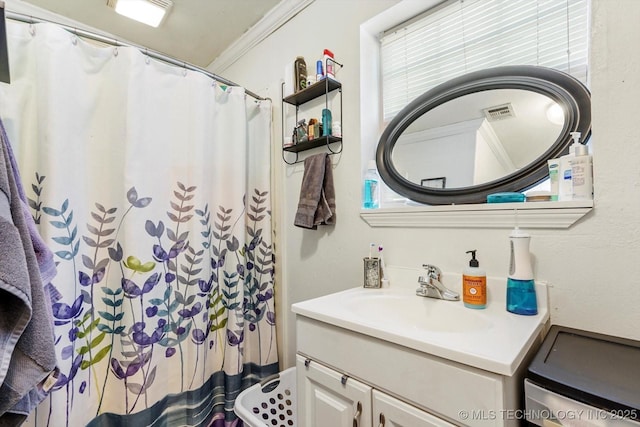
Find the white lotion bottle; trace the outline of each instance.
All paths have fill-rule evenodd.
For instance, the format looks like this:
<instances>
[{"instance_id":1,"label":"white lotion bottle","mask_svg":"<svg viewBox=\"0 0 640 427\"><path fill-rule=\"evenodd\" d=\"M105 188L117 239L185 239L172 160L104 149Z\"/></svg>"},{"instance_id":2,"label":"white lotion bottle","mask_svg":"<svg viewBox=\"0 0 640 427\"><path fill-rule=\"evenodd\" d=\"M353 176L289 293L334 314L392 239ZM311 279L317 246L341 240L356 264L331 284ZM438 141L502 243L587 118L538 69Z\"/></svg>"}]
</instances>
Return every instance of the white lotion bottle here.
<instances>
[{"instance_id":1,"label":"white lotion bottle","mask_svg":"<svg viewBox=\"0 0 640 427\"><path fill-rule=\"evenodd\" d=\"M588 146L581 144L575 148L574 158L571 160L572 192L572 200L593 200L593 180L592 157L588 152Z\"/></svg>"},{"instance_id":2,"label":"white lotion bottle","mask_svg":"<svg viewBox=\"0 0 640 427\"><path fill-rule=\"evenodd\" d=\"M571 162L575 155L575 151L576 147L582 145L579 141L581 134L580 132L570 132L573 139L573 143L569 148L569 154L565 155L560 158L560 164L558 188L558 201L568 201L573 200L573 192L572 169Z\"/></svg>"}]
</instances>

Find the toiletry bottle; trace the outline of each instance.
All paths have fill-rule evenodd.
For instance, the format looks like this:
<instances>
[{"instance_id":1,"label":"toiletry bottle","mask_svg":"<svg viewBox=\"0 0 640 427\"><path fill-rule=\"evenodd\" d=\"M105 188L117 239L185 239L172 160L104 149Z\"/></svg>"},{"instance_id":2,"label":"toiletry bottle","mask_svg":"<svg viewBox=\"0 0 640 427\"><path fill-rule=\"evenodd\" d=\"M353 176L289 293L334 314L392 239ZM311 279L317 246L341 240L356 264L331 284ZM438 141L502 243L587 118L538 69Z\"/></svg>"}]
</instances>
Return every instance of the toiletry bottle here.
<instances>
[{"instance_id":1,"label":"toiletry bottle","mask_svg":"<svg viewBox=\"0 0 640 427\"><path fill-rule=\"evenodd\" d=\"M573 142L569 148L569 153L560 158L559 185L559 189L558 200L563 201L567 201L572 200L573 196L572 179L571 172L572 174L571 161L574 157L576 147L580 145L579 139L581 134L580 132L570 132Z\"/></svg>"},{"instance_id":2,"label":"toiletry bottle","mask_svg":"<svg viewBox=\"0 0 640 427\"><path fill-rule=\"evenodd\" d=\"M593 179L592 156L588 154L588 146L581 144L575 148L575 157L571 160L573 200L593 200Z\"/></svg>"},{"instance_id":3,"label":"toiletry bottle","mask_svg":"<svg viewBox=\"0 0 640 427\"><path fill-rule=\"evenodd\" d=\"M306 88L307 78L306 64L304 59L302 56L298 56L294 63L294 71L295 85L294 92L297 92Z\"/></svg>"},{"instance_id":4,"label":"toiletry bottle","mask_svg":"<svg viewBox=\"0 0 640 427\"><path fill-rule=\"evenodd\" d=\"M530 240L530 235L520 230L516 227L510 235L510 268L507 283L507 292L506 307L509 312L522 315L535 315L538 313L537 306L537 301L531 263L531 255L529 250Z\"/></svg>"},{"instance_id":5,"label":"toiletry bottle","mask_svg":"<svg viewBox=\"0 0 640 427\"><path fill-rule=\"evenodd\" d=\"M323 136L330 136L332 133L332 115L330 110L326 108L322 110L322 118L323 132Z\"/></svg>"},{"instance_id":6,"label":"toiletry bottle","mask_svg":"<svg viewBox=\"0 0 640 427\"><path fill-rule=\"evenodd\" d=\"M316 81L319 81L323 79L324 77L323 64L322 60L317 60L316 65Z\"/></svg>"},{"instance_id":7,"label":"toiletry bottle","mask_svg":"<svg viewBox=\"0 0 640 427\"><path fill-rule=\"evenodd\" d=\"M339 121L333 121L332 126L332 136L338 137L342 137L342 133L341 122Z\"/></svg>"},{"instance_id":8,"label":"toiletry bottle","mask_svg":"<svg viewBox=\"0 0 640 427\"><path fill-rule=\"evenodd\" d=\"M330 78L335 79L334 66L334 57L333 53L329 50L328 49L324 49L323 55L323 59L325 63L325 68L326 76Z\"/></svg>"},{"instance_id":9,"label":"toiletry bottle","mask_svg":"<svg viewBox=\"0 0 640 427\"><path fill-rule=\"evenodd\" d=\"M552 201L557 201L559 192L559 179L560 171L559 173L560 165L560 159L552 159L548 161L548 169L550 185L550 192Z\"/></svg>"},{"instance_id":10,"label":"toiletry bottle","mask_svg":"<svg viewBox=\"0 0 640 427\"><path fill-rule=\"evenodd\" d=\"M472 258L469 262L469 267L464 269L462 278L463 292L463 301L465 307L476 309L484 309L486 306L487 297L486 290L486 274L484 270L479 268L479 263L476 258L476 250L470 250L465 253L471 253Z\"/></svg>"},{"instance_id":11,"label":"toiletry bottle","mask_svg":"<svg viewBox=\"0 0 640 427\"><path fill-rule=\"evenodd\" d=\"M380 178L377 171L375 160L370 160L368 164L368 168L365 176L363 188L363 209L376 209L379 207L380 199Z\"/></svg>"}]
</instances>

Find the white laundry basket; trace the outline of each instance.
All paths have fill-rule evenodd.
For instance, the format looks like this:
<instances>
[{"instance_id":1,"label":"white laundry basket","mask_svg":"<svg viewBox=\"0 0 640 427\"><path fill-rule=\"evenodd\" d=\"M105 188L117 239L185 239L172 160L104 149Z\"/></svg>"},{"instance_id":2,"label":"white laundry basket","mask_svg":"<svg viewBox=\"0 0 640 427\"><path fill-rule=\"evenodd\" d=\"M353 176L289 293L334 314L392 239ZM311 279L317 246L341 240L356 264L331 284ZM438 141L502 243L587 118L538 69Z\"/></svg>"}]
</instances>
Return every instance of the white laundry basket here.
<instances>
[{"instance_id":1,"label":"white laundry basket","mask_svg":"<svg viewBox=\"0 0 640 427\"><path fill-rule=\"evenodd\" d=\"M297 426L296 411L296 367L292 367L265 379L240 393L236 399L234 406L234 411L247 427L293 427Z\"/></svg>"}]
</instances>

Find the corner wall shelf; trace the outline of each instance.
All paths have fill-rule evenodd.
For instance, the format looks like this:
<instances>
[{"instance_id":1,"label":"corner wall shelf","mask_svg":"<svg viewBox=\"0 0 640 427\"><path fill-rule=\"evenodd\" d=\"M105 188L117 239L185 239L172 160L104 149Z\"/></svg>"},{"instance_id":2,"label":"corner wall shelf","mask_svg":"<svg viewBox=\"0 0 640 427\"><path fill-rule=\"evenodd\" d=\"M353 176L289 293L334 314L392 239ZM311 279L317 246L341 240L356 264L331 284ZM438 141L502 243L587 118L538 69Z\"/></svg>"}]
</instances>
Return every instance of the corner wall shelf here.
<instances>
[{"instance_id":1,"label":"corner wall shelf","mask_svg":"<svg viewBox=\"0 0 640 427\"><path fill-rule=\"evenodd\" d=\"M416 206L392 208L384 208L372 210L361 210L360 217L372 227L434 228L513 228L516 224L515 214L517 210L517 226L526 229L568 229L593 209L593 201L572 201L568 202L538 202L462 205L432 206Z\"/></svg>"},{"instance_id":2,"label":"corner wall shelf","mask_svg":"<svg viewBox=\"0 0 640 427\"><path fill-rule=\"evenodd\" d=\"M284 98L283 102L295 106L299 106L311 100L334 91L341 88L341 84L338 82L330 78L327 78L315 83L303 90L295 93Z\"/></svg>"},{"instance_id":3,"label":"corner wall shelf","mask_svg":"<svg viewBox=\"0 0 640 427\"><path fill-rule=\"evenodd\" d=\"M297 153L303 151L321 146L326 145L337 142L341 142L342 138L331 136L320 136L320 137L305 141L289 147L283 147L284 151Z\"/></svg>"},{"instance_id":4,"label":"corner wall shelf","mask_svg":"<svg viewBox=\"0 0 640 427\"><path fill-rule=\"evenodd\" d=\"M317 98L324 96L325 100L325 109L329 109L329 94L338 90L340 101L340 121L342 124L342 87L341 83L331 78L327 77L313 84L306 88L284 98L284 82L282 85L282 143L283 141L282 155L283 161L288 164L291 165L301 162L298 159L299 153L317 147L326 146L330 154L337 154L342 152L342 134L339 137L331 135L319 136L310 140L305 140L290 146L284 146L286 123L285 103L296 107L295 117L295 122L297 126L300 106ZM286 159L286 153L295 153L295 159L292 163ZM342 67L343 65L337 62L331 61L337 66ZM337 149L331 147L337 145ZM333 120L337 120L336 116Z\"/></svg>"}]
</instances>

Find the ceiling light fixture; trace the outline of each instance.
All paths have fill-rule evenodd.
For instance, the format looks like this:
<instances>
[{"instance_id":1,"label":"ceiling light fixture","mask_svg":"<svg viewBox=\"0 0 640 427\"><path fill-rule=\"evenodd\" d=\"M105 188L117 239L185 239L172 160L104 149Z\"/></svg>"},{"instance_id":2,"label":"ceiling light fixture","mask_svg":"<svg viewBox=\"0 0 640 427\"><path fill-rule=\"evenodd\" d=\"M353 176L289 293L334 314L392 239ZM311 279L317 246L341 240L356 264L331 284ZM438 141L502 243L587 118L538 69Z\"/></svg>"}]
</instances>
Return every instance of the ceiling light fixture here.
<instances>
[{"instance_id":1,"label":"ceiling light fixture","mask_svg":"<svg viewBox=\"0 0 640 427\"><path fill-rule=\"evenodd\" d=\"M172 0L107 0L107 5L115 9L117 13L145 24L154 27L158 27L163 21L173 4Z\"/></svg>"}]
</instances>

